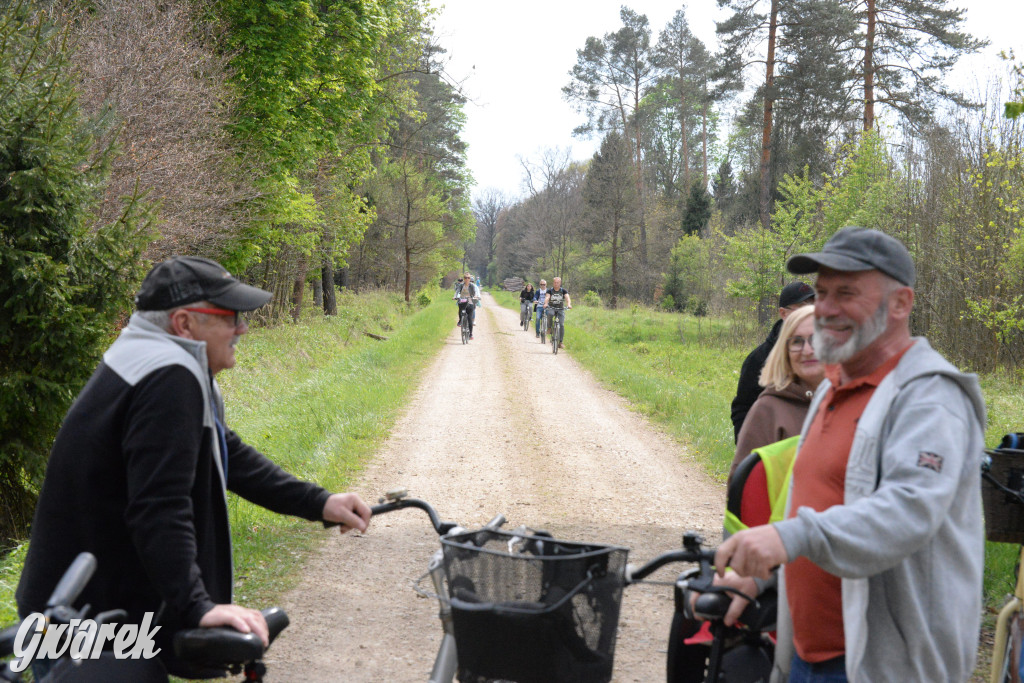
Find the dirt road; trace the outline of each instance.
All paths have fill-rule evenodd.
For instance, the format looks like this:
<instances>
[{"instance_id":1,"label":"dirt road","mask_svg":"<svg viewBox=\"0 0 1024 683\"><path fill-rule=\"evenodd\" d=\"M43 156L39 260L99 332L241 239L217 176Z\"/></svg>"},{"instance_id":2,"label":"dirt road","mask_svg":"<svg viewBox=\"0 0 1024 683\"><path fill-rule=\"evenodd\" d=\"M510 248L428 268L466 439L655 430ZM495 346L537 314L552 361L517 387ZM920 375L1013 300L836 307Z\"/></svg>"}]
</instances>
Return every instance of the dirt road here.
<instances>
[{"instance_id":1,"label":"dirt road","mask_svg":"<svg viewBox=\"0 0 1024 683\"><path fill-rule=\"evenodd\" d=\"M718 542L725 489L689 462L683 448L631 411L622 399L601 387L572 360L572 313L568 317L566 351L557 355L518 325L518 313L498 307L488 295L478 313L474 341L462 346L452 310L452 333L393 432L354 489L370 503L386 490L401 487L434 504L444 518L469 526L485 524L496 512L506 513L510 524L543 528L564 539L620 544L631 548L630 561L638 563L679 545L683 529L697 529ZM410 587L440 543L424 515L413 509L375 518L367 535L331 536L304 569L301 584L282 601L293 623L268 654L272 681L418 682L426 680L441 637L436 602L419 597ZM663 681L666 639L672 610L670 587L636 586L625 592L615 655L615 681ZM663 570L655 578L672 580L672 570Z\"/></svg>"}]
</instances>

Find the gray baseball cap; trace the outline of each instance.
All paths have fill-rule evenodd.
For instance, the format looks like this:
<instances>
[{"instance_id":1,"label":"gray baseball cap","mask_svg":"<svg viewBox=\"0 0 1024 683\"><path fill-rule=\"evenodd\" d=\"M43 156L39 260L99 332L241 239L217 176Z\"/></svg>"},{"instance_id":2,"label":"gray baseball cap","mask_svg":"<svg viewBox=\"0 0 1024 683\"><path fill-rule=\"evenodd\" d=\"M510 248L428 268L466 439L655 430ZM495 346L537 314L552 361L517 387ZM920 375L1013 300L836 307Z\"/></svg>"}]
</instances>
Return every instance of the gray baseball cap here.
<instances>
[{"instance_id":1,"label":"gray baseball cap","mask_svg":"<svg viewBox=\"0 0 1024 683\"><path fill-rule=\"evenodd\" d=\"M174 256L154 266L145 278L135 298L137 309L141 311L152 310L168 310L199 301L208 301L212 304L234 311L250 311L261 307L271 301L272 293L240 282L215 261L206 258L186 256Z\"/></svg>"},{"instance_id":2,"label":"gray baseball cap","mask_svg":"<svg viewBox=\"0 0 1024 683\"><path fill-rule=\"evenodd\" d=\"M826 243L820 252L796 255L787 260L787 269L794 274L804 274L816 272L822 267L843 272L877 270L908 286L913 286L916 278L913 260L905 246L897 239L878 230L848 225L836 232Z\"/></svg>"}]
</instances>

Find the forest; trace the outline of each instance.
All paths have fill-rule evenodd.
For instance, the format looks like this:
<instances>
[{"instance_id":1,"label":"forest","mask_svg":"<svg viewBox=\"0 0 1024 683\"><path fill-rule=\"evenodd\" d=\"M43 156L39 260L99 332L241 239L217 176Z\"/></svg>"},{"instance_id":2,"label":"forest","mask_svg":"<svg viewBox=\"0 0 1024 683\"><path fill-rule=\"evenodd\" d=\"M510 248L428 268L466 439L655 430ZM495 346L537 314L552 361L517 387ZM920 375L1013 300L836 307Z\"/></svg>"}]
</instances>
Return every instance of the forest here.
<instances>
[{"instance_id":1,"label":"forest","mask_svg":"<svg viewBox=\"0 0 1024 683\"><path fill-rule=\"evenodd\" d=\"M842 225L862 225L894 234L909 246L919 267L914 333L927 335L946 355L973 369L1018 368L1024 354L1024 240L1024 163L1020 120L1022 71L1008 54L1003 75L984 92L965 95L944 80L959 59L987 45L963 31L964 12L948 2L907 0L718 0L724 19L717 24L718 50L712 50L692 33L683 8L662 28L650 26L646 16L623 5L619 25L577 47L575 64L568 64L562 95L579 110L583 123L574 134L600 140L600 148L589 161L573 161L566 150L552 149L522 163L525 189L521 196L496 187L479 192L474 204L478 228L468 263L493 283L514 275L534 282L560 274L573 295L594 291L606 307L636 302L695 315L727 315L768 324L781 287L790 280L783 265L790 254L816 250Z\"/></svg>"},{"instance_id":2,"label":"forest","mask_svg":"<svg viewBox=\"0 0 1024 683\"><path fill-rule=\"evenodd\" d=\"M291 0L194 2L190 0L18 0L0 5L0 388L0 539L19 538L28 524L50 444L63 416L132 306L132 297L150 264L175 253L211 257L246 281L275 293L271 304L259 314L266 325L298 319L304 305L321 307L325 315L337 314L337 287L395 289L408 301L457 266L475 228L462 132L464 98L444 72L445 54L431 28L436 10L424 0Z\"/></svg>"},{"instance_id":3,"label":"forest","mask_svg":"<svg viewBox=\"0 0 1024 683\"><path fill-rule=\"evenodd\" d=\"M275 293L256 323L275 325L298 321L303 308L336 315L338 290L392 289L410 303L426 299L465 267L492 285L507 277L563 277L567 288L610 307L642 305L767 324L789 254L818 247L839 227L851 223L890 231L910 245L920 269L914 326L954 360L976 370L1019 366L1024 350L1024 166L1021 147L1022 71L1009 55L1004 78L986 93L968 95L949 88L942 77L960 57L984 46L963 30L963 12L940 0L722 0L717 49L694 37L682 6L665 27L652 27L645 16L623 5L619 25L586 40L565 68L563 95L580 113L582 124L573 134L601 141L594 158L580 162L559 148L523 161L524 190L473 187L464 138L466 95L446 69L447 54L433 27L439 9L428 0L88 0L11 0L0 8L0 524L0 539L19 537L28 524L49 447L66 410L132 307L132 297L150 264L174 253L214 258L244 280Z\"/></svg>"}]
</instances>

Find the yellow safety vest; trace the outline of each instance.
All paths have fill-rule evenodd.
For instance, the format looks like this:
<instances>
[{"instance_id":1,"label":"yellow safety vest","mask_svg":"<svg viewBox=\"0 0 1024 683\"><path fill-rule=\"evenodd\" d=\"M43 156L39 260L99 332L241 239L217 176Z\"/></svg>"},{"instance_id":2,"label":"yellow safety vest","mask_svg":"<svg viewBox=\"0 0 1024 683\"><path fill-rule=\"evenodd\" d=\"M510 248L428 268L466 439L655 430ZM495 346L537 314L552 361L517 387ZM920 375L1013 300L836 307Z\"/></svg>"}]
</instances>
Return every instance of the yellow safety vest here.
<instances>
[{"instance_id":1,"label":"yellow safety vest","mask_svg":"<svg viewBox=\"0 0 1024 683\"><path fill-rule=\"evenodd\" d=\"M760 456L765 472L771 511L769 523L783 520L788 495L789 485L800 435L797 435L753 450ZM748 528L732 511L726 510L724 522L725 531L730 535Z\"/></svg>"}]
</instances>

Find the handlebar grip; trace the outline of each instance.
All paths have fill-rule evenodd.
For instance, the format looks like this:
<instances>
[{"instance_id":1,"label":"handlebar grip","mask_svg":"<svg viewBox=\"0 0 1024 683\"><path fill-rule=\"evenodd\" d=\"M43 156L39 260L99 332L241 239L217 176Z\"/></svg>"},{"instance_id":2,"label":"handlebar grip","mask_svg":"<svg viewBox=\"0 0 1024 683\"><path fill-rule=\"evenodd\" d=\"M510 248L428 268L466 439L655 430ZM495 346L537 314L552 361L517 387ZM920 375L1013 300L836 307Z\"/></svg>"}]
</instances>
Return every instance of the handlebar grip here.
<instances>
[{"instance_id":1,"label":"handlebar grip","mask_svg":"<svg viewBox=\"0 0 1024 683\"><path fill-rule=\"evenodd\" d=\"M267 622L269 634L269 642L273 643L275 639L290 623L290 619L284 610L279 607L271 607L261 610L261 612Z\"/></svg>"},{"instance_id":2,"label":"handlebar grip","mask_svg":"<svg viewBox=\"0 0 1024 683\"><path fill-rule=\"evenodd\" d=\"M63 606L70 606L78 597L91 578L97 566L97 560L93 554L86 552L81 552L66 571L47 602L47 610Z\"/></svg>"},{"instance_id":3,"label":"handlebar grip","mask_svg":"<svg viewBox=\"0 0 1024 683\"><path fill-rule=\"evenodd\" d=\"M503 526L507 521L507 520L504 514L499 513L486 524L484 528L488 529L493 530L497 529Z\"/></svg>"}]
</instances>

